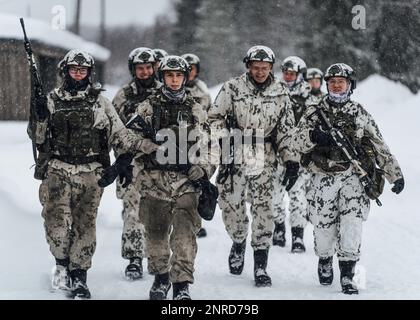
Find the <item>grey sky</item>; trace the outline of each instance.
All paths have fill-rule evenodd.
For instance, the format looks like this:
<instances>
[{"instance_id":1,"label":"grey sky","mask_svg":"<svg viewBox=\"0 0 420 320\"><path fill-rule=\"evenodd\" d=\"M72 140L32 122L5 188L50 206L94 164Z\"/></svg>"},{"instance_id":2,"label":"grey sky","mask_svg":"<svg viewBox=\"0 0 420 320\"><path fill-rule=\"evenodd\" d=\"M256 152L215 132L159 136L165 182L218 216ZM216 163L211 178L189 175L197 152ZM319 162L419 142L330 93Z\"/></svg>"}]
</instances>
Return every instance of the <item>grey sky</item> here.
<instances>
[{"instance_id":1,"label":"grey sky","mask_svg":"<svg viewBox=\"0 0 420 320\"><path fill-rule=\"evenodd\" d=\"M155 18L159 14L171 12L171 0L106 0L106 25L112 25L137 24L148 25L152 24ZM29 13L32 18L49 21L53 15L51 11L54 6L61 5L66 9L66 21L67 26L73 22L76 0L0 0L0 13L9 13L27 17ZM99 25L99 10L100 0L82 0L81 23L95 26Z\"/></svg>"}]
</instances>

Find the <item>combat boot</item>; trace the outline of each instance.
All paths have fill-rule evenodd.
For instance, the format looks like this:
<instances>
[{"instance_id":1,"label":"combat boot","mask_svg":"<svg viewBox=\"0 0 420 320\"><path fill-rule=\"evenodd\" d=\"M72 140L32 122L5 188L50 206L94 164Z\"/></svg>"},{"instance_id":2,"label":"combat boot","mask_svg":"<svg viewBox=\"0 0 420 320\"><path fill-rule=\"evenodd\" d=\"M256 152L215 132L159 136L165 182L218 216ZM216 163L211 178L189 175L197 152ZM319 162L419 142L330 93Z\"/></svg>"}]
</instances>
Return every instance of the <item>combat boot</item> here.
<instances>
[{"instance_id":1,"label":"combat boot","mask_svg":"<svg viewBox=\"0 0 420 320\"><path fill-rule=\"evenodd\" d=\"M331 285L333 281L333 257L328 257L326 258L319 258L318 269L318 273L319 281L321 285Z\"/></svg>"},{"instance_id":2,"label":"combat boot","mask_svg":"<svg viewBox=\"0 0 420 320\"><path fill-rule=\"evenodd\" d=\"M358 294L358 290L357 287L353 281L354 274L355 270L356 261L339 261L340 277L340 281L342 288L342 292L345 294Z\"/></svg>"},{"instance_id":3,"label":"combat boot","mask_svg":"<svg viewBox=\"0 0 420 320\"><path fill-rule=\"evenodd\" d=\"M71 290L71 286L70 273L68 268L69 260L67 259L56 259L56 265L53 270L52 281L51 285L53 290Z\"/></svg>"},{"instance_id":4,"label":"combat boot","mask_svg":"<svg viewBox=\"0 0 420 320\"><path fill-rule=\"evenodd\" d=\"M126 267L125 271L125 275L126 279L132 281L137 280L143 277L142 258L136 257L132 258L130 258L130 262L128 266Z\"/></svg>"},{"instance_id":5,"label":"combat boot","mask_svg":"<svg viewBox=\"0 0 420 320\"><path fill-rule=\"evenodd\" d=\"M273 234L273 245L276 246L285 247L286 243L286 239L285 234L286 233L285 224L284 222L280 223L275 223L275 228Z\"/></svg>"},{"instance_id":6,"label":"combat boot","mask_svg":"<svg viewBox=\"0 0 420 320\"><path fill-rule=\"evenodd\" d=\"M298 227L292 227L291 231L292 233L292 243L291 252L294 253L302 253L306 251L303 240L304 228Z\"/></svg>"},{"instance_id":7,"label":"combat boot","mask_svg":"<svg viewBox=\"0 0 420 320\"><path fill-rule=\"evenodd\" d=\"M165 274L161 274L155 275L155 279L149 293L149 296L150 300L163 300L167 298L167 294L170 288L171 288L171 284L169 280L169 273L163 273Z\"/></svg>"},{"instance_id":8,"label":"combat boot","mask_svg":"<svg viewBox=\"0 0 420 320\"><path fill-rule=\"evenodd\" d=\"M75 269L70 272L70 274L72 282L72 286L71 297L74 299L90 299L91 295L87 285L87 271L82 269Z\"/></svg>"},{"instance_id":9,"label":"combat boot","mask_svg":"<svg viewBox=\"0 0 420 320\"><path fill-rule=\"evenodd\" d=\"M269 277L266 271L268 256L268 249L264 249L266 250L255 250L254 253L254 273L255 285L258 287L262 287L271 286L272 284L270 276Z\"/></svg>"},{"instance_id":10,"label":"combat boot","mask_svg":"<svg viewBox=\"0 0 420 320\"><path fill-rule=\"evenodd\" d=\"M173 300L191 300L190 294L189 293L188 282L181 282L179 283L173 283Z\"/></svg>"},{"instance_id":11,"label":"combat boot","mask_svg":"<svg viewBox=\"0 0 420 320\"><path fill-rule=\"evenodd\" d=\"M244 266L244 261L246 245L246 238L243 242L239 243L233 242L232 248L231 249L228 260L230 272L231 273L235 275L239 275L242 273Z\"/></svg>"}]
</instances>

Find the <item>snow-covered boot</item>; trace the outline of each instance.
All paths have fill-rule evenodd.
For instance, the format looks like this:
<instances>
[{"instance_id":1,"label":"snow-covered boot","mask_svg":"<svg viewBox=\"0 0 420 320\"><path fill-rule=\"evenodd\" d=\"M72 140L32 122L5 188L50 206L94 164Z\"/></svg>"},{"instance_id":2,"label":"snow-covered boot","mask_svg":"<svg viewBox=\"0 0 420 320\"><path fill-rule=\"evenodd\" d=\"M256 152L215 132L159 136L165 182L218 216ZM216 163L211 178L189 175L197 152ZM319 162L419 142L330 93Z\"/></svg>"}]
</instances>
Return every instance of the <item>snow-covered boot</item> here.
<instances>
[{"instance_id":1,"label":"snow-covered boot","mask_svg":"<svg viewBox=\"0 0 420 320\"><path fill-rule=\"evenodd\" d=\"M285 234L286 233L285 224L284 222L280 223L275 223L275 228L273 234L273 245L276 246L284 247L286 243L286 239Z\"/></svg>"},{"instance_id":2,"label":"snow-covered boot","mask_svg":"<svg viewBox=\"0 0 420 320\"><path fill-rule=\"evenodd\" d=\"M342 288L342 292L345 294L358 294L358 290L357 287L353 281L354 274L355 270L356 261L339 261L340 275L340 280Z\"/></svg>"},{"instance_id":3,"label":"snow-covered boot","mask_svg":"<svg viewBox=\"0 0 420 320\"><path fill-rule=\"evenodd\" d=\"M91 295L86 282L87 282L87 271L82 269L75 269L70 272L70 274L72 282L72 286L71 297L74 299L90 299Z\"/></svg>"},{"instance_id":4,"label":"snow-covered boot","mask_svg":"<svg viewBox=\"0 0 420 320\"><path fill-rule=\"evenodd\" d=\"M266 271L268 256L268 249L264 249L266 250L255 250L254 253L254 273L255 285L258 287L262 287L271 286L272 284L271 279L268 275Z\"/></svg>"},{"instance_id":5,"label":"snow-covered boot","mask_svg":"<svg viewBox=\"0 0 420 320\"><path fill-rule=\"evenodd\" d=\"M179 283L173 283L173 300L191 300L190 294L189 293L188 282L181 282Z\"/></svg>"},{"instance_id":6,"label":"snow-covered boot","mask_svg":"<svg viewBox=\"0 0 420 320\"><path fill-rule=\"evenodd\" d=\"M292 243L291 252L294 253L301 253L306 251L303 240L304 228L298 227L292 227L291 231L292 233Z\"/></svg>"},{"instance_id":7,"label":"snow-covered boot","mask_svg":"<svg viewBox=\"0 0 420 320\"><path fill-rule=\"evenodd\" d=\"M231 273L235 275L240 275L242 272L244 267L244 263L246 244L246 239L241 243L233 242L233 243L229 256L228 260L230 272Z\"/></svg>"},{"instance_id":8,"label":"snow-covered boot","mask_svg":"<svg viewBox=\"0 0 420 320\"><path fill-rule=\"evenodd\" d=\"M169 280L169 273L163 273L165 274L161 274L155 275L155 279L149 293L149 296L150 300L163 300L167 298L167 294L170 288L171 288L171 284Z\"/></svg>"},{"instance_id":9,"label":"snow-covered boot","mask_svg":"<svg viewBox=\"0 0 420 320\"><path fill-rule=\"evenodd\" d=\"M56 259L56 265L53 270L52 281L51 285L53 290L71 290L71 286L70 277L68 266L69 262L68 259Z\"/></svg>"},{"instance_id":10,"label":"snow-covered boot","mask_svg":"<svg viewBox=\"0 0 420 320\"><path fill-rule=\"evenodd\" d=\"M126 279L131 281L139 279L143 277L142 258L136 257L132 258L130 258L130 262L126 268L125 271L125 275Z\"/></svg>"},{"instance_id":11,"label":"snow-covered boot","mask_svg":"<svg viewBox=\"0 0 420 320\"><path fill-rule=\"evenodd\" d=\"M207 236L207 233L205 228L200 228L200 230L198 231L196 236L199 238L202 238Z\"/></svg>"},{"instance_id":12,"label":"snow-covered boot","mask_svg":"<svg viewBox=\"0 0 420 320\"><path fill-rule=\"evenodd\" d=\"M331 285L333 281L333 257L328 257L326 258L319 258L318 269L318 273L319 281L321 285Z\"/></svg>"}]
</instances>

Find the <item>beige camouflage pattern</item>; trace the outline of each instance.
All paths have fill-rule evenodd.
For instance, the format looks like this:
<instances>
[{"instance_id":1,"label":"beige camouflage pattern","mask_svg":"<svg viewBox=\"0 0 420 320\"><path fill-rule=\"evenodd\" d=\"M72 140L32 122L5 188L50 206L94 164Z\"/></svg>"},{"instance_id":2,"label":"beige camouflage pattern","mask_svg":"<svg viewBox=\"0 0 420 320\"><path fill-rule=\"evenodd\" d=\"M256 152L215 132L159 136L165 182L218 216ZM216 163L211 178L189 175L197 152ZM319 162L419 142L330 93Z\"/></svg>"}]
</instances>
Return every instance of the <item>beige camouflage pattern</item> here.
<instances>
[{"instance_id":1,"label":"beige camouflage pattern","mask_svg":"<svg viewBox=\"0 0 420 320\"><path fill-rule=\"evenodd\" d=\"M314 224L315 251L318 256L325 257L333 255L336 249L340 260L357 260L360 255L360 250L362 230L362 222L368 218L370 202L363 189L355 170L352 165L346 171L326 173L312 162L308 168L312 174L310 190L307 195L310 221ZM354 117L356 129L355 134L356 138L360 139L364 136L368 137L373 144L377 153L377 162L380 168L385 170L387 180L392 183L403 176L396 158L392 155L371 115L359 104L350 100L342 106L330 106L325 97L319 107L326 111L330 110L335 115L339 110ZM309 131L313 129L317 122L317 116L307 117L315 111L315 106L309 106L298 126L292 140L292 147L302 154L311 151L315 146L309 136Z\"/></svg>"},{"instance_id":2,"label":"beige camouflage pattern","mask_svg":"<svg viewBox=\"0 0 420 320\"><path fill-rule=\"evenodd\" d=\"M274 227L272 202L274 185L274 172L278 162L277 155L273 149L272 143L266 142L253 147L246 145L239 145L235 150L236 173L233 175L234 191L230 191L230 176L224 184L218 184L219 194L219 205L223 212L223 218L226 229L233 241L239 242L247 237L248 227L248 218L245 204L247 200L251 205L252 227L252 245L255 250L269 248ZM296 155L289 148L288 142L290 130L294 125L294 120L287 89L277 79L273 78L272 83L263 91L258 91L248 78L247 73L225 83L219 93L213 106L209 112L209 120L211 124L212 132L219 132L226 127L226 115L233 112L237 120L239 129L259 131L265 137L273 136L273 140L278 148L278 153L284 161L296 159ZM237 163L237 156L247 152L247 157L238 157L244 161ZM250 159L257 160L255 165L251 162L246 161ZM257 151L263 149L261 153Z\"/></svg>"},{"instance_id":3,"label":"beige camouflage pattern","mask_svg":"<svg viewBox=\"0 0 420 320\"><path fill-rule=\"evenodd\" d=\"M148 272L154 275L169 272L171 282L176 283L186 281L193 284L194 263L197 252L196 234L201 226L201 219L197 211L199 193L194 193L186 193L178 197L174 197L172 201L159 200L153 197L146 195L141 197L140 216L140 221L144 224L146 231L148 258Z\"/></svg>"},{"instance_id":4,"label":"beige camouflage pattern","mask_svg":"<svg viewBox=\"0 0 420 320\"><path fill-rule=\"evenodd\" d=\"M194 79L192 85L188 85L184 88L186 88L186 92L190 95L201 105L202 105L204 111L207 112L211 107L212 103L210 94L207 86L203 81L199 79Z\"/></svg>"},{"instance_id":5,"label":"beige camouflage pattern","mask_svg":"<svg viewBox=\"0 0 420 320\"><path fill-rule=\"evenodd\" d=\"M169 271L171 283L187 281L193 283L194 264L197 251L196 234L201 226L201 218L198 213L197 208L200 191L191 184L186 173L182 172L155 170L142 170L138 176L136 188L140 190L141 197L140 216L140 222L144 224L146 232L146 244L148 255L148 269L151 274L161 274ZM193 127L199 131L202 137L206 135L208 126L206 114L200 104L188 100L193 103L191 111L195 121ZM203 169L210 179L215 170L213 157L217 158L217 148L208 148L209 156L198 160L196 164ZM137 107L137 113L142 116L145 121L150 121L153 114L153 108L149 98ZM153 100L163 103L167 100L161 93L157 93ZM200 140L201 146L208 143L207 138ZM186 100L193 98L186 96ZM216 152L212 157L211 152Z\"/></svg>"},{"instance_id":6,"label":"beige camouflage pattern","mask_svg":"<svg viewBox=\"0 0 420 320\"><path fill-rule=\"evenodd\" d=\"M140 201L140 193L134 182L125 188L122 187L122 183L117 178L116 183L116 192L117 198L122 200L123 206L122 217L124 222L123 226L121 251L123 259L128 259L136 257L145 258L145 243L144 227L139 221L138 214ZM133 95L138 95L137 98L143 101L150 95L154 93L161 86L160 82L155 80L154 85L140 93L134 80L132 80L117 92L112 102L121 119L125 123L131 119L136 110L134 102L130 100L131 96L126 96L127 89L130 89ZM133 181L137 181L136 180L141 168L141 164L134 158L131 164L133 167Z\"/></svg>"},{"instance_id":7,"label":"beige camouflage pattern","mask_svg":"<svg viewBox=\"0 0 420 320\"><path fill-rule=\"evenodd\" d=\"M48 164L47 178L42 182L40 189L40 200L43 205L43 214L47 240L50 246L50 250L54 257L59 259L70 258L70 269L88 269L91 265L91 261L96 245L96 231L95 222L100 199L103 191L97 183L103 170L101 163L95 162L86 164L74 165L53 158ZM100 94L94 105L94 127L98 129L106 129L108 144L121 152L136 152L141 149L141 140L125 128L111 103ZM59 87L53 91L61 100L75 101L87 98L88 87L85 91L79 91L74 97ZM37 126L36 141L38 145L45 142L48 130L48 119ZM48 108L51 115L55 112L55 106L50 94L48 98ZM95 155L91 151L88 155Z\"/></svg>"},{"instance_id":8,"label":"beige camouflage pattern","mask_svg":"<svg viewBox=\"0 0 420 320\"><path fill-rule=\"evenodd\" d=\"M40 187L41 203L43 203L42 217L44 218L44 225L48 244L51 252L56 259L64 259L69 258L70 262L69 266L69 270L80 269L88 270L91 266L91 262L96 246L96 221L97 211L103 190L98 186L97 182L103 170L99 167L90 172L80 172L77 174L73 174L65 169L58 169L54 167L49 167L46 178L42 183Z\"/></svg>"}]
</instances>

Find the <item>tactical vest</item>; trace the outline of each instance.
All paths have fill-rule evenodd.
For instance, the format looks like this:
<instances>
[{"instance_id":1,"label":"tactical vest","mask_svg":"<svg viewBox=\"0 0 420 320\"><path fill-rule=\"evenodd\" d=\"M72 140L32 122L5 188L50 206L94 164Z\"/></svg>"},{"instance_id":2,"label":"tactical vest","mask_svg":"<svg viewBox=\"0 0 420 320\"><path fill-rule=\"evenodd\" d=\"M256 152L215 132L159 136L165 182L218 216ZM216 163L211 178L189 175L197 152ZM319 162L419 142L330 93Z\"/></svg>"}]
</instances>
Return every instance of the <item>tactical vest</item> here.
<instances>
[{"instance_id":1,"label":"tactical vest","mask_svg":"<svg viewBox=\"0 0 420 320\"><path fill-rule=\"evenodd\" d=\"M294 114L295 121L295 125L297 125L301 118L304 112L306 107L305 102L306 102L306 98L303 97L298 95L290 96L293 103L292 105L292 109Z\"/></svg>"},{"instance_id":2,"label":"tactical vest","mask_svg":"<svg viewBox=\"0 0 420 320\"><path fill-rule=\"evenodd\" d=\"M55 112L51 115L50 126L51 127L50 134L50 144L52 152L52 157L71 164L84 164L96 161L102 163L105 167L109 166L109 153L107 139L106 129L101 130L94 128L94 114L93 107L97 98L91 98L75 101L69 101L61 100L58 96L54 95L52 96L55 106Z\"/></svg>"},{"instance_id":3,"label":"tactical vest","mask_svg":"<svg viewBox=\"0 0 420 320\"><path fill-rule=\"evenodd\" d=\"M136 94L131 86L131 85L123 88L123 91L125 96L127 100L125 103L124 107L120 116L125 123L129 120L131 115L135 112L137 105L145 100L152 94L152 90L144 90L137 94Z\"/></svg>"},{"instance_id":4,"label":"tactical vest","mask_svg":"<svg viewBox=\"0 0 420 320\"><path fill-rule=\"evenodd\" d=\"M194 104L194 100L192 98L188 98L183 102L179 103L175 103L171 101L162 101L159 95L150 99L153 110L152 123L155 133L162 129L170 129L174 131L176 137L177 163L175 164L167 164L163 165L158 163L153 157L144 157L145 169L156 169L170 171L186 171L190 168L189 164L180 164L179 160L183 158L179 153L185 151L180 148L179 137L179 129L181 123L187 126L187 136L191 129L194 128L195 120L192 112L192 108ZM188 150L194 142L187 142Z\"/></svg>"},{"instance_id":5,"label":"tactical vest","mask_svg":"<svg viewBox=\"0 0 420 320\"><path fill-rule=\"evenodd\" d=\"M350 164L346 159L345 156L339 148L334 145L332 146L317 146L309 153L304 155L302 159L302 163L304 166L308 165L312 160L316 166L327 172L335 172L344 171L349 168ZM348 138L350 142L357 150L361 150L361 140L356 138L356 131L357 129L355 116L344 112L338 112L334 115L331 111L323 110L329 119L332 126L340 131Z\"/></svg>"}]
</instances>

